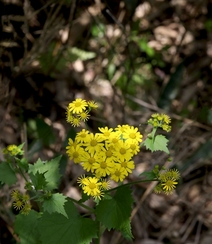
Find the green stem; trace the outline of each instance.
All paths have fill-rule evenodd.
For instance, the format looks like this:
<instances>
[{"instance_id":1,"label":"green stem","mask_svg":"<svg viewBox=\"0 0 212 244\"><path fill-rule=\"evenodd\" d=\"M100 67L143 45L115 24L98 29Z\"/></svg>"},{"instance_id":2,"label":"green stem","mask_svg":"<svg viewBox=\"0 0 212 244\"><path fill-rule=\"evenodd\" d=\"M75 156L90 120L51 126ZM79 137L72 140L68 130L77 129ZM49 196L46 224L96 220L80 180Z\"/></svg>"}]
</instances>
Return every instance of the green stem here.
<instances>
[{"instance_id":1,"label":"green stem","mask_svg":"<svg viewBox=\"0 0 212 244\"><path fill-rule=\"evenodd\" d=\"M119 188L131 185L137 184L142 182L146 182L159 181L157 179L153 180L140 180L128 183L118 186L114 188L110 189L104 192L111 192L111 191L119 189Z\"/></svg>"},{"instance_id":2,"label":"green stem","mask_svg":"<svg viewBox=\"0 0 212 244\"><path fill-rule=\"evenodd\" d=\"M71 200L80 206L86 209L92 213L94 212L94 209L89 207L82 203L81 203L78 201L70 197L69 197Z\"/></svg>"}]
</instances>

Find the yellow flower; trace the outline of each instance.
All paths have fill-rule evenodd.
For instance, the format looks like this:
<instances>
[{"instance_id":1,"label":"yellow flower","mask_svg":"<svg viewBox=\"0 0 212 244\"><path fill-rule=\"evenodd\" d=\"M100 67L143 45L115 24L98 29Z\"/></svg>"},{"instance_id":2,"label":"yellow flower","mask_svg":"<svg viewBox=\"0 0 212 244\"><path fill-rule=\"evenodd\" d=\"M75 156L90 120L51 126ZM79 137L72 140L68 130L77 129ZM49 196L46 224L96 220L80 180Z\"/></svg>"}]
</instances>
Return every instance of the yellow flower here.
<instances>
[{"instance_id":1,"label":"yellow flower","mask_svg":"<svg viewBox=\"0 0 212 244\"><path fill-rule=\"evenodd\" d=\"M137 143L130 143L126 142L126 144L128 144L130 149L132 150L133 155L137 155L140 150L139 144Z\"/></svg>"},{"instance_id":2,"label":"yellow flower","mask_svg":"<svg viewBox=\"0 0 212 244\"><path fill-rule=\"evenodd\" d=\"M75 127L79 127L81 123L81 121L79 117L72 117L72 118L69 123L73 126Z\"/></svg>"},{"instance_id":3,"label":"yellow flower","mask_svg":"<svg viewBox=\"0 0 212 244\"><path fill-rule=\"evenodd\" d=\"M115 155L118 159L122 160L127 159L125 160L130 160L133 155L132 151L129 146L129 144L122 142L124 141L119 141L119 142L114 149L115 149L114 152L114 157Z\"/></svg>"},{"instance_id":4,"label":"yellow flower","mask_svg":"<svg viewBox=\"0 0 212 244\"><path fill-rule=\"evenodd\" d=\"M101 133L97 133L101 139L102 138L104 140L108 139L113 131L113 129L111 128L109 129L108 127L100 128L101 127L98 128Z\"/></svg>"},{"instance_id":5,"label":"yellow flower","mask_svg":"<svg viewBox=\"0 0 212 244\"><path fill-rule=\"evenodd\" d=\"M101 151L101 150L104 146L104 144L102 142L102 138L101 138L96 134L91 133L87 135L84 145L85 146L85 150L89 152L89 153L93 153L97 151Z\"/></svg>"},{"instance_id":6,"label":"yellow flower","mask_svg":"<svg viewBox=\"0 0 212 244\"><path fill-rule=\"evenodd\" d=\"M99 180L98 178L94 177L88 177L86 183L85 181L83 187L82 185L83 192L89 196L96 197L100 196L101 190L100 191L101 183L102 182L98 182Z\"/></svg>"},{"instance_id":7,"label":"yellow flower","mask_svg":"<svg viewBox=\"0 0 212 244\"><path fill-rule=\"evenodd\" d=\"M120 164L115 164L115 166L114 166L110 176L110 178L116 182L123 182L127 175L126 172L123 167L122 168Z\"/></svg>"},{"instance_id":8,"label":"yellow flower","mask_svg":"<svg viewBox=\"0 0 212 244\"><path fill-rule=\"evenodd\" d=\"M74 163L77 163L82 162L82 161L84 157L83 157L85 153L84 148L83 148L78 145L77 146L73 148L69 148L67 151L67 153L70 159L73 159Z\"/></svg>"},{"instance_id":9,"label":"yellow flower","mask_svg":"<svg viewBox=\"0 0 212 244\"><path fill-rule=\"evenodd\" d=\"M84 129L83 129L79 132L78 132L75 138L75 141L78 142L85 142L86 140L86 138L89 133L89 131Z\"/></svg>"},{"instance_id":10,"label":"yellow flower","mask_svg":"<svg viewBox=\"0 0 212 244\"><path fill-rule=\"evenodd\" d=\"M74 114L79 114L83 112L86 108L88 105L86 101L87 100L80 99L82 98L76 98L78 99L74 99L76 100L74 101L70 103L69 103L68 107L68 111L72 112Z\"/></svg>"},{"instance_id":11,"label":"yellow flower","mask_svg":"<svg viewBox=\"0 0 212 244\"><path fill-rule=\"evenodd\" d=\"M31 204L29 203L25 203L25 204L21 210L20 213L24 215L28 215L31 209Z\"/></svg>"},{"instance_id":12,"label":"yellow flower","mask_svg":"<svg viewBox=\"0 0 212 244\"><path fill-rule=\"evenodd\" d=\"M94 164L97 163L99 158L98 159L98 154L96 153L91 153L85 152L84 156L83 154L82 164L81 164L84 170L88 171L86 172L92 172L93 174L94 170Z\"/></svg>"},{"instance_id":13,"label":"yellow flower","mask_svg":"<svg viewBox=\"0 0 212 244\"><path fill-rule=\"evenodd\" d=\"M123 138L127 140L127 142L132 143L139 142L137 143L142 142L142 137L143 137L138 130L137 126L135 129L132 125L131 127L126 128L124 132L123 133Z\"/></svg>"},{"instance_id":14,"label":"yellow flower","mask_svg":"<svg viewBox=\"0 0 212 244\"><path fill-rule=\"evenodd\" d=\"M109 190L110 188L110 181L105 179L102 179L101 182L101 188L104 190Z\"/></svg>"},{"instance_id":15,"label":"yellow flower","mask_svg":"<svg viewBox=\"0 0 212 244\"><path fill-rule=\"evenodd\" d=\"M87 121L89 119L90 115L89 116L88 111L84 111L79 114L79 119L83 121Z\"/></svg>"},{"instance_id":16,"label":"yellow flower","mask_svg":"<svg viewBox=\"0 0 212 244\"><path fill-rule=\"evenodd\" d=\"M112 161L106 161L103 159L100 160L96 163L95 163L93 167L95 171L95 173L100 179L100 177L104 177L108 175L110 175L111 172L113 167L114 167L114 162Z\"/></svg>"},{"instance_id":17,"label":"yellow flower","mask_svg":"<svg viewBox=\"0 0 212 244\"><path fill-rule=\"evenodd\" d=\"M18 210L20 210L24 205L24 204L21 200L17 200L19 201L15 201L13 204L13 207Z\"/></svg>"},{"instance_id":18,"label":"yellow flower","mask_svg":"<svg viewBox=\"0 0 212 244\"><path fill-rule=\"evenodd\" d=\"M126 172L126 174L131 173L132 173L132 169L136 168L135 167L134 161L130 160L132 161L128 161L124 159L125 160L122 160L118 161L118 165L119 163L123 169L124 167L124 169Z\"/></svg>"},{"instance_id":19,"label":"yellow flower","mask_svg":"<svg viewBox=\"0 0 212 244\"><path fill-rule=\"evenodd\" d=\"M88 180L85 175L80 175L82 176L78 177L77 182L79 185L79 186L83 186L87 184L86 183Z\"/></svg>"},{"instance_id":20,"label":"yellow flower","mask_svg":"<svg viewBox=\"0 0 212 244\"><path fill-rule=\"evenodd\" d=\"M96 102L94 101L88 101L87 103L89 107L89 108L94 109L98 108L98 106Z\"/></svg>"},{"instance_id":21,"label":"yellow flower","mask_svg":"<svg viewBox=\"0 0 212 244\"><path fill-rule=\"evenodd\" d=\"M19 201L20 200L22 195L21 194L18 190L13 190L11 194L13 200L15 201Z\"/></svg>"},{"instance_id":22,"label":"yellow flower","mask_svg":"<svg viewBox=\"0 0 212 244\"><path fill-rule=\"evenodd\" d=\"M127 129L131 127L127 124L125 125L119 125L114 129L120 134L118 135L122 135L126 130Z\"/></svg>"},{"instance_id":23,"label":"yellow flower","mask_svg":"<svg viewBox=\"0 0 212 244\"><path fill-rule=\"evenodd\" d=\"M174 180L171 179L169 180L168 180L160 185L164 186L163 187L163 191L167 193L167 192L171 192L175 189L177 184L179 183L177 182L173 179Z\"/></svg>"},{"instance_id":24,"label":"yellow flower","mask_svg":"<svg viewBox=\"0 0 212 244\"><path fill-rule=\"evenodd\" d=\"M7 148L6 147L3 151L4 154L10 154L11 156L22 155L23 155L24 152L23 151L20 147L19 145L19 147L13 144L12 145L8 145Z\"/></svg>"}]
</instances>

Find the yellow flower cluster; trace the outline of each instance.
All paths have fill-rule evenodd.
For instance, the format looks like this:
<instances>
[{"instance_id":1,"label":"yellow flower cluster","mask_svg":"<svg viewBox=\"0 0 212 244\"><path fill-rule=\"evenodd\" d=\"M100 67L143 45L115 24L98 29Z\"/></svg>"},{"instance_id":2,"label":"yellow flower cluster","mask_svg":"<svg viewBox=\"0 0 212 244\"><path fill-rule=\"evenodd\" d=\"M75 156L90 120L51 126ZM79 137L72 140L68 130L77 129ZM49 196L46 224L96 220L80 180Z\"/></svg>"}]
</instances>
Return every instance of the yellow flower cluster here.
<instances>
[{"instance_id":1,"label":"yellow flower cluster","mask_svg":"<svg viewBox=\"0 0 212 244\"><path fill-rule=\"evenodd\" d=\"M171 120L169 116L165 114L161 114L155 113L156 114L152 114L150 119L148 120L148 124L152 125L154 127L159 127L168 132L172 131L171 130L171 126L169 125L171 122Z\"/></svg>"},{"instance_id":2,"label":"yellow flower cluster","mask_svg":"<svg viewBox=\"0 0 212 244\"><path fill-rule=\"evenodd\" d=\"M180 179L180 174L178 170L176 169L171 169L167 170L163 170L158 173L158 178L159 182L157 186L154 189L155 192L158 193L164 192L164 193L168 195L168 194L172 194L178 183L179 177Z\"/></svg>"},{"instance_id":3,"label":"yellow flower cluster","mask_svg":"<svg viewBox=\"0 0 212 244\"><path fill-rule=\"evenodd\" d=\"M81 122L83 121L87 121L89 118L89 112L93 109L95 109L99 106L93 101L87 101L80 98L78 98L76 99L68 105L66 113L67 117L66 118L68 123L69 123L73 126L80 126Z\"/></svg>"},{"instance_id":4,"label":"yellow flower cluster","mask_svg":"<svg viewBox=\"0 0 212 244\"><path fill-rule=\"evenodd\" d=\"M30 198L31 197L27 194L21 194L18 190L14 190L11 194L13 201L14 199L13 205L15 209L20 210L20 213L24 215L28 215L31 209Z\"/></svg>"},{"instance_id":5,"label":"yellow flower cluster","mask_svg":"<svg viewBox=\"0 0 212 244\"><path fill-rule=\"evenodd\" d=\"M137 127L126 125L119 125L114 129L106 127L98 128L100 133L91 133L87 130L83 129L76 134L75 140L69 139L68 146L66 147L69 158L73 159L74 163L80 163L85 171L92 173L94 176L94 178L90 177L80 180L84 193L91 196L96 197L102 196L101 179L107 177L117 182L123 182L128 175L135 167L132 157L137 154L140 150L139 144L142 142L142 136L139 131Z\"/></svg>"},{"instance_id":6,"label":"yellow flower cluster","mask_svg":"<svg viewBox=\"0 0 212 244\"><path fill-rule=\"evenodd\" d=\"M23 155L24 152L23 151L19 145L19 147L15 145L11 144L13 145L10 145L3 149L3 153L6 154L10 155L11 156Z\"/></svg>"}]
</instances>

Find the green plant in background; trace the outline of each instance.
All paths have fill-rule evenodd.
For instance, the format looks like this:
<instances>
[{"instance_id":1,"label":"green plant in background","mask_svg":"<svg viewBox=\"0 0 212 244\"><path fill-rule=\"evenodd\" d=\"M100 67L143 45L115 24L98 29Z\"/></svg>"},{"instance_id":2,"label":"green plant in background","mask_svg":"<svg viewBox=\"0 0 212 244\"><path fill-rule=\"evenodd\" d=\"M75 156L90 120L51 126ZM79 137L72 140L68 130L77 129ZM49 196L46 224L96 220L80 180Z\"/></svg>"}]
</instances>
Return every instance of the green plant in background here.
<instances>
[{"instance_id":1,"label":"green plant in background","mask_svg":"<svg viewBox=\"0 0 212 244\"><path fill-rule=\"evenodd\" d=\"M133 201L131 185L146 181L157 181L154 191L158 193L172 194L175 189L181 174L175 169L167 169L156 165L152 171L142 173L139 180L134 182L125 183L125 179L132 171L136 167L133 158L139 152L142 145L153 152L159 150L169 154L167 146L168 140L162 135L156 135L157 128L161 128L168 132L171 130L170 119L166 114L153 114L147 123L152 126L152 132L147 135L145 139L136 127L128 125L119 125L115 128L99 127L96 134L84 128L77 133L74 140L69 138L66 150L68 157L76 163L82 166L86 173L78 177L77 182L82 190L82 198L78 201L72 198L66 196L58 192L58 188L61 176L59 168L62 155L59 156L49 161L43 161L39 159L33 164L29 164L23 156L23 144L19 146L11 145L4 149L5 161L0 164L0 181L11 186L17 182L17 174L21 175L25 181L25 192L23 193L16 189L11 192L14 208L20 212L16 215L15 226L15 232L19 237L22 244L36 244L41 243L62 244L71 243L76 244L89 243L93 240L96 243L100 243L100 239L105 230L109 230L114 229L121 232L124 237L129 240L133 239L130 222ZM66 111L67 121L74 126L78 126L88 120L90 111L98 107L94 101L87 101L79 98L69 104ZM93 208L87 206L84 202L91 198L95 204ZM76 205L80 206L86 210L86 214L79 215ZM116 182L116 187L111 187L112 181ZM36 208L32 207L32 203L36 203Z\"/></svg>"}]
</instances>

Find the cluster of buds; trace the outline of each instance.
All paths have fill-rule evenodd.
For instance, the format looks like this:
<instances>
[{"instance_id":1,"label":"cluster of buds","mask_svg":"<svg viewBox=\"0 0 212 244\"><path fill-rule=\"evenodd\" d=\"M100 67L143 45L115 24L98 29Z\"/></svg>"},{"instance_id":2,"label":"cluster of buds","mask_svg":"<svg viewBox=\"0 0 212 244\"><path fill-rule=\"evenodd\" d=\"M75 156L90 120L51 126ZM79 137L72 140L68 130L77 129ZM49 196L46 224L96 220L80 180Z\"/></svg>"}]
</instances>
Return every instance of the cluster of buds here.
<instances>
[{"instance_id":1,"label":"cluster of buds","mask_svg":"<svg viewBox=\"0 0 212 244\"><path fill-rule=\"evenodd\" d=\"M16 210L20 210L20 213L24 215L28 215L31 209L30 198L31 197L27 194L23 194L18 191L19 190L14 190L11 194L13 201L14 199L13 206Z\"/></svg>"},{"instance_id":2,"label":"cluster of buds","mask_svg":"<svg viewBox=\"0 0 212 244\"><path fill-rule=\"evenodd\" d=\"M159 127L166 131L166 132L170 132L171 130L171 125L170 127L171 120L169 116L165 114L161 114L155 113L156 114L152 114L150 119L148 120L148 124L152 125L152 126L157 128L158 127Z\"/></svg>"}]
</instances>

